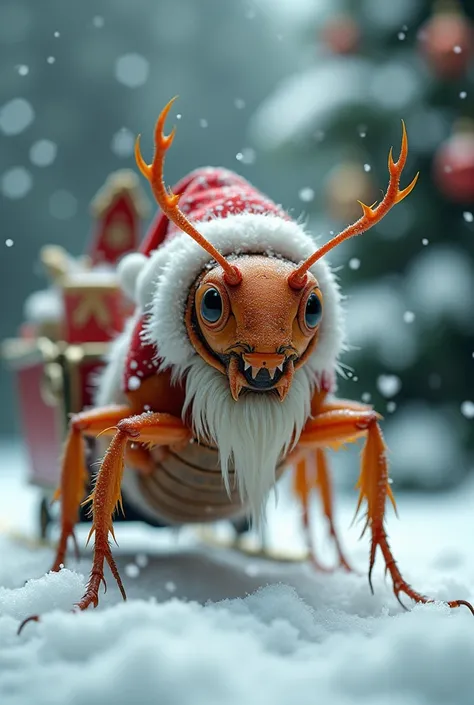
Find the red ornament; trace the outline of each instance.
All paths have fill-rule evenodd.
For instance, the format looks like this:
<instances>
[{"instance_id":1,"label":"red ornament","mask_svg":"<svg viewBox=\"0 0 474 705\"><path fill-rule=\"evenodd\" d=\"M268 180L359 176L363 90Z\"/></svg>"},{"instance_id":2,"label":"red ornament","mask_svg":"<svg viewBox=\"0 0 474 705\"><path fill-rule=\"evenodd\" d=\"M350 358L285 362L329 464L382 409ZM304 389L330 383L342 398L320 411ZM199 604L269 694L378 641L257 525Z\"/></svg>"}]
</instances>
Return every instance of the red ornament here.
<instances>
[{"instance_id":1,"label":"red ornament","mask_svg":"<svg viewBox=\"0 0 474 705\"><path fill-rule=\"evenodd\" d=\"M321 34L322 40L330 49L334 54L351 54L356 52L360 44L360 39L361 35L359 26L355 20L347 15L341 15L330 20L323 28Z\"/></svg>"},{"instance_id":2,"label":"red ornament","mask_svg":"<svg viewBox=\"0 0 474 705\"><path fill-rule=\"evenodd\" d=\"M435 156L433 167L433 177L440 191L448 198L453 201L466 203L474 200L474 131L455 132L439 149Z\"/></svg>"},{"instance_id":3,"label":"red ornament","mask_svg":"<svg viewBox=\"0 0 474 705\"><path fill-rule=\"evenodd\" d=\"M442 5L441 10L437 11L426 23L422 28L418 36L420 49L433 70L439 77L447 79L461 76L465 71L473 50L474 33L472 25L468 18L450 3L446 6Z\"/></svg>"}]
</instances>

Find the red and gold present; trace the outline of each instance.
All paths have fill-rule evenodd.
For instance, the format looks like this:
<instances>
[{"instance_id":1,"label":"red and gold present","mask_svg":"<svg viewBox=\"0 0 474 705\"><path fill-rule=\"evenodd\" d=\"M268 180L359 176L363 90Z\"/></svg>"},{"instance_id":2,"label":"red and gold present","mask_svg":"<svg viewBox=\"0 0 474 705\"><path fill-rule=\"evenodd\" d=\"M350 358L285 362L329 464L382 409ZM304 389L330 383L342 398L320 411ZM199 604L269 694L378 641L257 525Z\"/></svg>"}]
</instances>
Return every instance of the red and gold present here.
<instances>
[{"instance_id":1,"label":"red and gold present","mask_svg":"<svg viewBox=\"0 0 474 705\"><path fill-rule=\"evenodd\" d=\"M64 313L65 319L65 339L68 343L105 342L110 341L122 330L125 318L129 313L128 306L121 291L115 283L102 282L90 283L86 281L78 283L66 283L63 287Z\"/></svg>"}]
</instances>

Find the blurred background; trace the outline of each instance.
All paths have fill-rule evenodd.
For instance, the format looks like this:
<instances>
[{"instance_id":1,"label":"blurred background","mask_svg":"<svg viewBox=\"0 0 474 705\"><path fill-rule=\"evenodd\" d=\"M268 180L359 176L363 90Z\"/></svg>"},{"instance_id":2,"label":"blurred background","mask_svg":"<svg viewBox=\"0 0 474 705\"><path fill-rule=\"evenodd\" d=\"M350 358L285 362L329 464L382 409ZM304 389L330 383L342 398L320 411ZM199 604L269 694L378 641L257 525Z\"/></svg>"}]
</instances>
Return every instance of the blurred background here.
<instances>
[{"instance_id":1,"label":"blurred background","mask_svg":"<svg viewBox=\"0 0 474 705\"><path fill-rule=\"evenodd\" d=\"M59 244L76 257L84 252L92 229L89 204L111 171L135 167L132 153L135 134L142 133L143 155L151 155L153 123L164 104L176 93L180 96L169 122L178 124L178 135L165 173L169 185L200 165L220 165L236 170L296 216L303 214L319 243L360 215L357 199L372 204L387 186L387 156L391 144L397 156L401 137L401 117L406 121L410 147L403 185L420 171L417 189L370 232L331 252L346 298L348 335L352 348L343 358L348 367L339 394L374 404L382 414L397 487L443 490L461 481L474 464L474 3L419 0L237 0L231 3L220 0L98 0L93 3L66 3L55 0L0 0L0 284L2 295L0 338L13 337L24 318L25 297L48 284L38 257L43 244ZM21 431L14 373L3 363L0 375L0 436L19 439ZM354 464L354 453L338 461Z\"/></svg>"}]
</instances>

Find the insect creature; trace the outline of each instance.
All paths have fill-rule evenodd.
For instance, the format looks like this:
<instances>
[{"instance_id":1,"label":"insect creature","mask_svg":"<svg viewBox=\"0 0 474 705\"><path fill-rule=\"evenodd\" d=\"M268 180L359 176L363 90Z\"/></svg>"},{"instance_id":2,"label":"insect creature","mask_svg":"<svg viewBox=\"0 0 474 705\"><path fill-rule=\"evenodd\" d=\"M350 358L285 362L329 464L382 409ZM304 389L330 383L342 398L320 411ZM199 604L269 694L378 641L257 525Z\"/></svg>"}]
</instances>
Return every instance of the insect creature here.
<instances>
[{"instance_id":1,"label":"insect creature","mask_svg":"<svg viewBox=\"0 0 474 705\"><path fill-rule=\"evenodd\" d=\"M83 437L100 437L108 443L90 498L92 525L89 538L95 536L93 564L86 590L77 607L80 611L97 604L107 562L125 599L125 592L108 540L114 533L112 517L124 496L145 515L174 525L250 515L258 523L268 494L287 465L293 465L295 491L300 500L311 556L317 562L310 538L308 508L310 492L319 490L341 565L348 568L334 528L327 451L363 438L358 506L366 509L365 529L370 531L369 585L377 552L380 548L397 599L402 593L416 602L429 602L430 598L413 589L403 578L389 546L384 522L387 499L395 506L379 414L368 405L336 398L335 375L345 342L339 288L324 256L336 246L378 223L392 207L411 193L419 175L405 188L398 187L409 149L404 123L399 161L388 156L389 184L380 204L369 207L361 202L362 217L318 249L304 227L238 175L223 169L199 168L180 182L173 193L163 183L163 163L176 131L165 137L163 129L174 99L162 111L155 128L155 156L150 166L144 161L137 138L135 160L149 183L161 210L139 253L128 255L118 267L122 285L136 303L136 311L115 343L98 389L97 407L72 416L65 446L59 492L62 504L61 529L53 570L58 570L65 561L68 538L73 537L87 477ZM469 606L463 599L449 602L450 607Z\"/></svg>"}]
</instances>

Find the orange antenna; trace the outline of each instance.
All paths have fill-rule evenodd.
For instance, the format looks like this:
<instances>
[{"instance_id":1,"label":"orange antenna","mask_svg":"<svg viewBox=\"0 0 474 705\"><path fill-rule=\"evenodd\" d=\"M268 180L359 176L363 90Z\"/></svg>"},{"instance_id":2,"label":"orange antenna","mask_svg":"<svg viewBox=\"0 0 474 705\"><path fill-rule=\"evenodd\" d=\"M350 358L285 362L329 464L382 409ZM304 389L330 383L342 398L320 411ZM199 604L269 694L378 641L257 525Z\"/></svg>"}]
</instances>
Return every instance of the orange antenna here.
<instances>
[{"instance_id":1,"label":"orange antenna","mask_svg":"<svg viewBox=\"0 0 474 705\"><path fill-rule=\"evenodd\" d=\"M163 178L163 168L166 153L174 139L176 128L174 127L170 134L166 136L163 133L164 125L169 112L177 97L173 97L163 109L156 123L155 130L155 152L151 166L146 164L141 154L140 147L140 135L136 138L135 151L135 156L137 164L141 172L149 181L158 204L166 216L185 233L189 235L218 262L225 272L224 278L229 285L238 285L242 279L242 274L236 266L230 264L215 247L204 238L189 221L178 206L180 195L174 195L170 189L166 189Z\"/></svg>"},{"instance_id":2,"label":"orange antenna","mask_svg":"<svg viewBox=\"0 0 474 705\"><path fill-rule=\"evenodd\" d=\"M388 160L388 168L390 176L389 184L382 200L377 207L367 205L359 201L363 212L363 216L353 224L349 226L319 249L293 271L289 278L289 285L295 289L302 289L306 283L306 273L313 264L331 250L345 240L366 231L381 220L393 206L403 200L413 189L420 173L417 173L411 183L404 190L399 190L399 185L401 174L405 165L408 152L408 143L405 125L402 119L402 141L400 155L398 161L394 162L392 154L393 148L390 149Z\"/></svg>"}]
</instances>

